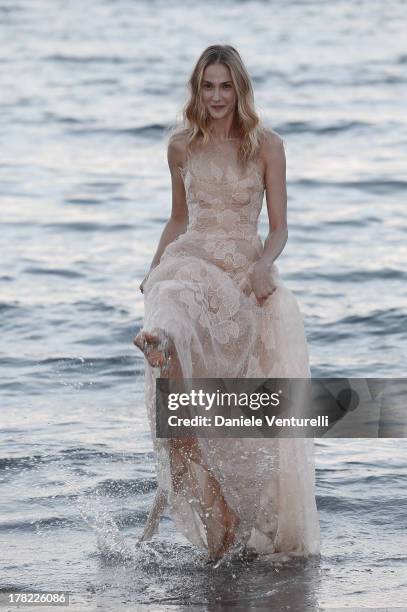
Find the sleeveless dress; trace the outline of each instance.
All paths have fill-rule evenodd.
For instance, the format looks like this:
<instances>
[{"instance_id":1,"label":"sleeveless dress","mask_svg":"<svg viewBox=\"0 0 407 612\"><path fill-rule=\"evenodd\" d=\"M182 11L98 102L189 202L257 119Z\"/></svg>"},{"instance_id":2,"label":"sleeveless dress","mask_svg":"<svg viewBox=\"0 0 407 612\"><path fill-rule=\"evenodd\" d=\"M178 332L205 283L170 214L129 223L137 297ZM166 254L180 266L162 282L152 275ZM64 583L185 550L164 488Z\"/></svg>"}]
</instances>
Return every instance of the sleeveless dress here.
<instances>
[{"instance_id":1,"label":"sleeveless dress","mask_svg":"<svg viewBox=\"0 0 407 612\"><path fill-rule=\"evenodd\" d=\"M262 253L263 245L258 232L258 220L264 196L263 171L259 157L252 159L243 170L237 160L238 140L212 142L194 150L188 157L184 168L178 167L184 181L189 217L187 231L166 247L159 264L151 272L144 286L145 311L143 330L163 329L173 337L184 378L306 378L310 376L307 346L301 314L294 295L284 286L274 263L271 271L276 290L260 307L251 289L248 274ZM227 504L239 517L233 549L241 547L261 555L289 554L303 556L319 553L319 525L315 496L314 439L198 438L201 453L208 468L218 481ZM157 530L160 516L166 507L177 528L189 541L203 550L208 550L204 527L193 502L197 485L204 486L206 472L197 464L190 462L188 476L180 492L172 489L168 440L155 437L155 385L159 370L150 366L145 358L145 391L147 412L156 456L157 492L140 541L149 540Z\"/></svg>"}]
</instances>

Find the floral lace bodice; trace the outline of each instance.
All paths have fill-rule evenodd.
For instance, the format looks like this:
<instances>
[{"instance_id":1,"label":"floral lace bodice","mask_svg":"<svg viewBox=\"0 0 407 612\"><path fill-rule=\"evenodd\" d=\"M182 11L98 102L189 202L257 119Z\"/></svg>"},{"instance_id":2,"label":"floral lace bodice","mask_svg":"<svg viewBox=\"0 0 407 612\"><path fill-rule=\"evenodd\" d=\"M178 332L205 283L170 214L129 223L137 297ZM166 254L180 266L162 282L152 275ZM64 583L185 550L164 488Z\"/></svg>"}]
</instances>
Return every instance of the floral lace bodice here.
<instances>
[{"instance_id":1,"label":"floral lace bodice","mask_svg":"<svg viewBox=\"0 0 407 612\"><path fill-rule=\"evenodd\" d=\"M207 236L213 234L252 241L257 235L258 220L262 206L264 188L262 168L259 159L251 160L243 170L239 165L237 159L238 141L233 139L219 142L211 142L202 149L194 151L188 158L184 168L179 167L184 182L189 215L188 231L204 232Z\"/></svg>"}]
</instances>

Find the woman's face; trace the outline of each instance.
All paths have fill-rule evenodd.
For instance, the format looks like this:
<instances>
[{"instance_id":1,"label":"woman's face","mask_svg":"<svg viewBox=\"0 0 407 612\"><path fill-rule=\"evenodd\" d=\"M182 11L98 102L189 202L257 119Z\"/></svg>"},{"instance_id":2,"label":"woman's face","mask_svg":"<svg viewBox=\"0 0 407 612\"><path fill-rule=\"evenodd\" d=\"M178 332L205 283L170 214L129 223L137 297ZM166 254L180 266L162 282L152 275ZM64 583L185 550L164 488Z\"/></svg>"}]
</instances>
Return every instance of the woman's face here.
<instances>
[{"instance_id":1,"label":"woman's face","mask_svg":"<svg viewBox=\"0 0 407 612\"><path fill-rule=\"evenodd\" d=\"M231 77L229 68L223 64L216 63L206 67L204 71L202 85L202 98L208 114L212 119L222 119L230 114L234 115L237 99L237 95Z\"/></svg>"}]
</instances>

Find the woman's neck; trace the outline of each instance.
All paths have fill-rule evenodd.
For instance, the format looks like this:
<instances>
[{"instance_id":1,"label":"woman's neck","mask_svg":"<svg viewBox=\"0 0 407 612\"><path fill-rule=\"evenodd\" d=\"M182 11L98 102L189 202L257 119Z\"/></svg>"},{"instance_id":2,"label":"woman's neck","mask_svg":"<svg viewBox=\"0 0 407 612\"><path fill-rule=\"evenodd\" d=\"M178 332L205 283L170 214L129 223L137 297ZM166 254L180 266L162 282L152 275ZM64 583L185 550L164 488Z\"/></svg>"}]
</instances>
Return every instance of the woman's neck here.
<instances>
[{"instance_id":1,"label":"woman's neck","mask_svg":"<svg viewBox=\"0 0 407 612\"><path fill-rule=\"evenodd\" d=\"M227 124L219 125L213 125L209 126L209 131L212 138L216 140L234 140L238 138L236 134L236 130L233 125L233 124L228 121Z\"/></svg>"}]
</instances>

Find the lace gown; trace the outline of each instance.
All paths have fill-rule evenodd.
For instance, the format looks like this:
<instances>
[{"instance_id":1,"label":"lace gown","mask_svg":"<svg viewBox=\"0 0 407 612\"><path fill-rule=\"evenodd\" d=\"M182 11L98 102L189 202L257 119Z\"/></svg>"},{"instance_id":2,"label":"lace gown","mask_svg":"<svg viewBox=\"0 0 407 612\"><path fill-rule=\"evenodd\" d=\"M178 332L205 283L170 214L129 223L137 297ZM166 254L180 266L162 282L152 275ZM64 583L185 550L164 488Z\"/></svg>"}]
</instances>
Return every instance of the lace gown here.
<instances>
[{"instance_id":1,"label":"lace gown","mask_svg":"<svg viewBox=\"0 0 407 612\"><path fill-rule=\"evenodd\" d=\"M255 158L242 170L237 161L237 141L229 140L220 143L211 143L191 153L184 168L178 167L184 181L189 217L188 229L166 248L158 265L150 274L144 288L145 307L144 330L165 329L174 339L184 378L309 377L308 352L301 315L294 297L281 281L276 266L272 266L272 276L277 289L260 308L251 289L248 274L262 252L263 246L258 233L258 219L262 206L264 189L260 159ZM303 556L319 552L319 525L315 499L314 443L312 439L251 439L245 438L197 439L207 466L220 484L224 498L240 519L235 538L235 546L241 545L260 554L290 553ZM157 530L160 517L166 506L177 528L192 543L204 550L208 549L204 527L194 504L194 483L204 487L206 471L192 461L182 490L177 492L172 489L168 441L155 437L155 382L159 372L145 361L146 404L157 461L158 490L141 540L149 540Z\"/></svg>"}]
</instances>

